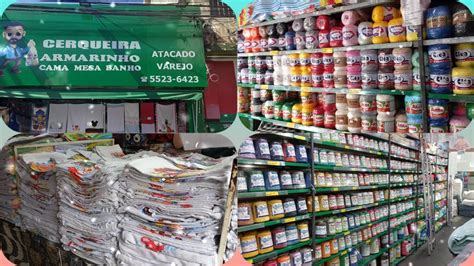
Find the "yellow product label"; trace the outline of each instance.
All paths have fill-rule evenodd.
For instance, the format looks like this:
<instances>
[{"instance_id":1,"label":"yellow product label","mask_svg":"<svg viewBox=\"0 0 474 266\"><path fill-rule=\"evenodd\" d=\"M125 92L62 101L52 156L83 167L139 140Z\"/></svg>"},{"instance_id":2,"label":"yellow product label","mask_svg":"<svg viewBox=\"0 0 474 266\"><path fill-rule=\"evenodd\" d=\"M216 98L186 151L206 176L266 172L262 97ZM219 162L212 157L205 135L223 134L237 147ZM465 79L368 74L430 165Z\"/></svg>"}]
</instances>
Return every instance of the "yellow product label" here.
<instances>
[{"instance_id":1,"label":"yellow product label","mask_svg":"<svg viewBox=\"0 0 474 266\"><path fill-rule=\"evenodd\" d=\"M279 51L270 51L270 55L279 55Z\"/></svg>"},{"instance_id":2,"label":"yellow product label","mask_svg":"<svg viewBox=\"0 0 474 266\"><path fill-rule=\"evenodd\" d=\"M324 53L333 53L333 48L323 48L322 51Z\"/></svg>"},{"instance_id":3,"label":"yellow product label","mask_svg":"<svg viewBox=\"0 0 474 266\"><path fill-rule=\"evenodd\" d=\"M296 124L294 123L288 123L287 122L286 127L291 128L295 128Z\"/></svg>"},{"instance_id":4,"label":"yellow product label","mask_svg":"<svg viewBox=\"0 0 474 266\"><path fill-rule=\"evenodd\" d=\"M339 191L339 188L333 188L333 191Z\"/></svg>"},{"instance_id":5,"label":"yellow product label","mask_svg":"<svg viewBox=\"0 0 474 266\"><path fill-rule=\"evenodd\" d=\"M278 196L279 194L279 192L273 191L269 192L266 192L265 195L268 196Z\"/></svg>"},{"instance_id":6,"label":"yellow product label","mask_svg":"<svg viewBox=\"0 0 474 266\"><path fill-rule=\"evenodd\" d=\"M292 218L287 218L283 220L283 223L289 223L297 221L296 220L296 218L294 217L290 217Z\"/></svg>"},{"instance_id":7,"label":"yellow product label","mask_svg":"<svg viewBox=\"0 0 474 266\"><path fill-rule=\"evenodd\" d=\"M260 84L260 89L265 90L269 89L269 86L265 84L261 85Z\"/></svg>"},{"instance_id":8,"label":"yellow product label","mask_svg":"<svg viewBox=\"0 0 474 266\"><path fill-rule=\"evenodd\" d=\"M344 209L343 209L339 212L344 213L348 210Z\"/></svg>"},{"instance_id":9,"label":"yellow product label","mask_svg":"<svg viewBox=\"0 0 474 266\"><path fill-rule=\"evenodd\" d=\"M305 136L295 135L294 138L300 140L306 140L306 137Z\"/></svg>"},{"instance_id":10,"label":"yellow product label","mask_svg":"<svg viewBox=\"0 0 474 266\"><path fill-rule=\"evenodd\" d=\"M311 87L301 87L301 92L311 92Z\"/></svg>"},{"instance_id":11,"label":"yellow product label","mask_svg":"<svg viewBox=\"0 0 474 266\"><path fill-rule=\"evenodd\" d=\"M284 163L276 161L267 161L267 164L273 166L279 166L284 164Z\"/></svg>"}]
</instances>

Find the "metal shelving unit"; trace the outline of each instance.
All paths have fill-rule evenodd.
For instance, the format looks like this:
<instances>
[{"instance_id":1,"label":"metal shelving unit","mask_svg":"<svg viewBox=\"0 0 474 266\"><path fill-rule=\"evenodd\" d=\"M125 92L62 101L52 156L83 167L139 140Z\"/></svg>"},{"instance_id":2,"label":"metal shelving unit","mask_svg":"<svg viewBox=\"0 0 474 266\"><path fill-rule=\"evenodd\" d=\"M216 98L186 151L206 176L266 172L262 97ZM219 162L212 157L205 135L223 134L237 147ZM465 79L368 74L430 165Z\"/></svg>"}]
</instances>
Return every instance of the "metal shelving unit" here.
<instances>
[{"instance_id":1,"label":"metal shelving unit","mask_svg":"<svg viewBox=\"0 0 474 266\"><path fill-rule=\"evenodd\" d=\"M250 167L274 167L278 169L284 169L307 170L311 171L311 187L302 189L254 192L238 192L238 199L246 201L253 199L273 199L279 196L305 195L313 197L313 203L316 196L340 192L367 191L375 190L398 189L412 186L414 195L405 197L389 198L370 204L361 205L332 210L315 212L314 206L307 214L270 221L239 227L238 232L240 233L306 220L311 221L311 228L318 219L323 219L338 215L370 210L377 207L386 206L390 209L391 205L403 202L414 201L414 207L406 210L393 213L379 219L324 238L316 238L314 228L310 230L313 234L310 240L254 257L246 260L252 263L261 262L269 258L306 246L314 246L352 233L361 231L383 222L388 222L388 229L371 238L380 237L411 223L416 222L418 218L408 220L394 227L390 226L390 219L397 219L413 212L417 213L418 207L416 198L420 195L416 189L418 182L391 182L391 175L397 173L414 173L419 174L421 169L419 161L412 158L391 155L392 144L397 145L391 137L364 135L365 137L388 142L389 152L383 152L362 148L358 148L350 145L326 141L314 137L314 133L310 134L290 133L279 132L269 139L281 138L290 141L305 142L307 147L311 146L311 153L317 148L367 156L371 157L382 158L387 161L388 169L376 169L341 167L330 165L291 163L276 163L270 160L244 159L238 159L239 168L244 170ZM361 172L361 170L371 170L375 173L384 173L388 175L388 184L361 186L317 187L315 181L315 171L334 172ZM365 265L372 260L389 251L393 247L407 239L411 239L414 235L409 235L387 247L381 247L380 252L363 258L358 265ZM398 160L412 162L418 162L416 170L390 170L390 160ZM359 247L365 243L371 243L368 239L328 257L314 262L313 265L321 265L337 257L346 255L354 249ZM415 147L411 147L414 151L420 151ZM267 131L262 133L268 136ZM420 246L416 242L415 247Z\"/></svg>"}]
</instances>

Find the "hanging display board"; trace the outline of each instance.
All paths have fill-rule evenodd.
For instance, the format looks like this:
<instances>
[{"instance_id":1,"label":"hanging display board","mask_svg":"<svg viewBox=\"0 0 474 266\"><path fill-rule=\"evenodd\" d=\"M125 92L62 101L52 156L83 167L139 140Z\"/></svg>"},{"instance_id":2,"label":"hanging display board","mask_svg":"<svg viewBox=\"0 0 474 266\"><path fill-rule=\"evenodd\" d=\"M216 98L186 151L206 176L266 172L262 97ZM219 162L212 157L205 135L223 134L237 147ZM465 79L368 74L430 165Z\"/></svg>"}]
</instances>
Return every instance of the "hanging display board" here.
<instances>
[{"instance_id":1,"label":"hanging display board","mask_svg":"<svg viewBox=\"0 0 474 266\"><path fill-rule=\"evenodd\" d=\"M134 88L138 87L175 88L207 88L207 78L201 25L189 15L199 14L199 9L191 7L181 8L170 6L121 6L113 7L106 5L87 7L76 5L29 4L31 5L12 5L3 14L1 24L3 33L0 42L0 87L7 87L87 87L109 87Z\"/></svg>"}]
</instances>

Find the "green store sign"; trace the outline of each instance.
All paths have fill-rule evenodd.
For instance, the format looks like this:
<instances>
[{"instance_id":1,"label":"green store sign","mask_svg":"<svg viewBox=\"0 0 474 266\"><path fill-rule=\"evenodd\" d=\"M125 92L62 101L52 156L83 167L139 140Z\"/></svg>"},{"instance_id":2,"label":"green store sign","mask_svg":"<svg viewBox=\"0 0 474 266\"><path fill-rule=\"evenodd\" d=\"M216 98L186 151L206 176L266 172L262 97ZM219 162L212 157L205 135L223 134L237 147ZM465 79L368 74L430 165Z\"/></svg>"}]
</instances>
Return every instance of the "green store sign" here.
<instances>
[{"instance_id":1,"label":"green store sign","mask_svg":"<svg viewBox=\"0 0 474 266\"><path fill-rule=\"evenodd\" d=\"M188 15L198 13L199 9L190 7L182 8L167 6L130 6L113 8L107 5L91 8L74 5L55 5L36 4L32 5L12 5L4 12L1 22L3 32L0 41L0 87L60 87L83 88L101 87L122 88L150 87L161 88L207 88L207 76L201 27L199 22Z\"/></svg>"}]
</instances>

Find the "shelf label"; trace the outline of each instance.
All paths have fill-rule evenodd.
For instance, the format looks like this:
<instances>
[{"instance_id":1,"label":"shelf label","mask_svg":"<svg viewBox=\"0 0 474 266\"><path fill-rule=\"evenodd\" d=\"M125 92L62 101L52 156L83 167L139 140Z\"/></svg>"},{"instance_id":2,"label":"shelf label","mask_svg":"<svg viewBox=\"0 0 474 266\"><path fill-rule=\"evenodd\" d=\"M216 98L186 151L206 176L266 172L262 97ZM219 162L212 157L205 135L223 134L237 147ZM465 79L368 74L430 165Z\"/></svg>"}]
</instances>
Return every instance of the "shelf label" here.
<instances>
[{"instance_id":1,"label":"shelf label","mask_svg":"<svg viewBox=\"0 0 474 266\"><path fill-rule=\"evenodd\" d=\"M338 189L340 188L333 188L332 191L336 191L335 192L340 190Z\"/></svg>"},{"instance_id":2,"label":"shelf label","mask_svg":"<svg viewBox=\"0 0 474 266\"><path fill-rule=\"evenodd\" d=\"M357 187L352 187L352 190L357 190L359 188Z\"/></svg>"},{"instance_id":3,"label":"shelf label","mask_svg":"<svg viewBox=\"0 0 474 266\"><path fill-rule=\"evenodd\" d=\"M344 232L344 236L346 236L350 234L350 232Z\"/></svg>"},{"instance_id":4,"label":"shelf label","mask_svg":"<svg viewBox=\"0 0 474 266\"><path fill-rule=\"evenodd\" d=\"M322 51L324 53L333 53L333 48L323 48Z\"/></svg>"},{"instance_id":5,"label":"shelf label","mask_svg":"<svg viewBox=\"0 0 474 266\"><path fill-rule=\"evenodd\" d=\"M296 221L296 217L290 217L292 218L287 218L283 220L283 223L288 223L295 222Z\"/></svg>"},{"instance_id":6,"label":"shelf label","mask_svg":"<svg viewBox=\"0 0 474 266\"><path fill-rule=\"evenodd\" d=\"M269 89L269 85L265 84L261 85L260 84L260 89L264 90L268 90Z\"/></svg>"},{"instance_id":7,"label":"shelf label","mask_svg":"<svg viewBox=\"0 0 474 266\"><path fill-rule=\"evenodd\" d=\"M294 123L286 123L286 127L291 128L295 128L296 124Z\"/></svg>"},{"instance_id":8,"label":"shelf label","mask_svg":"<svg viewBox=\"0 0 474 266\"><path fill-rule=\"evenodd\" d=\"M275 56L275 55L279 55L279 51L270 51L270 55Z\"/></svg>"},{"instance_id":9,"label":"shelf label","mask_svg":"<svg viewBox=\"0 0 474 266\"><path fill-rule=\"evenodd\" d=\"M281 166L279 165L283 166L284 164L283 162L273 161L267 161L267 164L271 166Z\"/></svg>"},{"instance_id":10,"label":"shelf label","mask_svg":"<svg viewBox=\"0 0 474 266\"><path fill-rule=\"evenodd\" d=\"M345 255L349 252L346 250L342 252L341 255Z\"/></svg>"},{"instance_id":11,"label":"shelf label","mask_svg":"<svg viewBox=\"0 0 474 266\"><path fill-rule=\"evenodd\" d=\"M348 210L345 209L343 209L339 211L341 212L339 213L344 213Z\"/></svg>"},{"instance_id":12,"label":"shelf label","mask_svg":"<svg viewBox=\"0 0 474 266\"><path fill-rule=\"evenodd\" d=\"M301 87L301 92L310 92L311 91L311 87Z\"/></svg>"},{"instance_id":13,"label":"shelf label","mask_svg":"<svg viewBox=\"0 0 474 266\"><path fill-rule=\"evenodd\" d=\"M266 192L265 195L268 196L278 196L279 194L280 193L276 191L272 191L270 192Z\"/></svg>"},{"instance_id":14,"label":"shelf label","mask_svg":"<svg viewBox=\"0 0 474 266\"><path fill-rule=\"evenodd\" d=\"M294 138L300 140L304 140L305 142L306 138L305 136L295 135Z\"/></svg>"}]
</instances>

